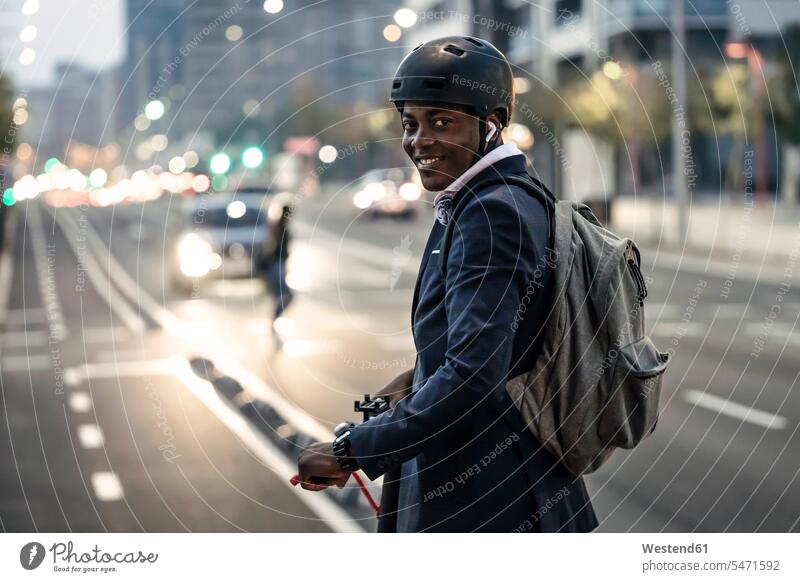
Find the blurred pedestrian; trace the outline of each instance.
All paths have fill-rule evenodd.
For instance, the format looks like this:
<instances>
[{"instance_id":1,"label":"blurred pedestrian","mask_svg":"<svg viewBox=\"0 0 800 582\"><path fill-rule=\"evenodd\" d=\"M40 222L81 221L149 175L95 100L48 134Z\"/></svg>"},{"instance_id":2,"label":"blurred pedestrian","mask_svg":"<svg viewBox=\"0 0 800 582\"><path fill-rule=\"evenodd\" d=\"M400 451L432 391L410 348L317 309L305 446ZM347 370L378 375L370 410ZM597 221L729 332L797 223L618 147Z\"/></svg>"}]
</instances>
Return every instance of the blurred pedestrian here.
<instances>
[{"instance_id":1,"label":"blurred pedestrian","mask_svg":"<svg viewBox=\"0 0 800 582\"><path fill-rule=\"evenodd\" d=\"M299 477L304 489L317 490L344 484L352 471L361 469L371 480L381 476L394 486L389 496L384 487L379 531L479 531L586 532L598 525L583 479L574 476L534 438L504 387L508 379L531 369L541 351L540 332L547 322L555 265L547 253L552 246L551 216L545 204L516 185L487 181L498 177L527 176L525 155L512 144L504 144L500 131L509 124L514 101L513 74L506 57L486 40L455 36L428 41L414 49L401 63L392 82L391 99L401 115L404 151L414 161L426 190L439 192L434 201L435 219L422 260L412 305L412 330L417 353L416 365L383 390L397 393L405 383L409 393L387 411L359 425L343 425L333 443L316 443L299 455Z\"/></svg>"},{"instance_id":2,"label":"blurred pedestrian","mask_svg":"<svg viewBox=\"0 0 800 582\"><path fill-rule=\"evenodd\" d=\"M286 282L286 263L289 256L290 232L289 223L291 218L292 208L291 196L286 193L278 193L270 200L267 209L267 219L266 223L267 233L259 258L259 263L265 282L267 291L273 301L273 306L271 330L274 346L277 350L282 347L282 339L276 327L276 323L293 299L293 294Z\"/></svg>"}]
</instances>

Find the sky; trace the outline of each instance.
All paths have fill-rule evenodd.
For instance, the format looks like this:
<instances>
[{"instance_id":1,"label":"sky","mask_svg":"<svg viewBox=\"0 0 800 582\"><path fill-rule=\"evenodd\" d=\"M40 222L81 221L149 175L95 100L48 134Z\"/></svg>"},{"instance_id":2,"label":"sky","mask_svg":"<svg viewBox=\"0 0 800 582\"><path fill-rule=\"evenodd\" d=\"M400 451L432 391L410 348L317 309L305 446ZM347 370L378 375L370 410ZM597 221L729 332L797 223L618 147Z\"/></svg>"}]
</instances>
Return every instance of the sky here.
<instances>
[{"instance_id":1,"label":"sky","mask_svg":"<svg viewBox=\"0 0 800 582\"><path fill-rule=\"evenodd\" d=\"M30 88L42 86L54 82L54 68L56 63L73 61L97 69L115 65L121 61L125 53L124 22L123 9L124 0L39 0L39 10L31 16L13 15L18 23L12 41L3 45L4 50L12 53L1 55L3 63L7 63L16 84ZM36 27L38 34L32 42L23 43L16 38L23 27L30 24ZM24 45L33 48L37 57L33 64L24 66L19 63L19 55ZM0 12L10 9L14 3L7 0L0 0ZM10 31L4 25L3 32L7 36Z\"/></svg>"}]
</instances>

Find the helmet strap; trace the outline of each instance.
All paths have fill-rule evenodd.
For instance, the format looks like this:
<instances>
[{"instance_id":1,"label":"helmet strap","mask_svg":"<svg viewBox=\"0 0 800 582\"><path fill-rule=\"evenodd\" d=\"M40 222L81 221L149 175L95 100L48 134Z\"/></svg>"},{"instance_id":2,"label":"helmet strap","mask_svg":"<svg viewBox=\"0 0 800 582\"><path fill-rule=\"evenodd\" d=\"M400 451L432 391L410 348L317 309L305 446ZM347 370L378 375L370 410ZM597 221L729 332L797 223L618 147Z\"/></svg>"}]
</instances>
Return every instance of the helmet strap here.
<instances>
[{"instance_id":1,"label":"helmet strap","mask_svg":"<svg viewBox=\"0 0 800 582\"><path fill-rule=\"evenodd\" d=\"M473 157L471 165L473 165L486 154L491 144L486 141L487 129L488 126L486 117L478 117L479 131L479 141L478 148ZM499 130L498 130L495 135L499 134Z\"/></svg>"}]
</instances>

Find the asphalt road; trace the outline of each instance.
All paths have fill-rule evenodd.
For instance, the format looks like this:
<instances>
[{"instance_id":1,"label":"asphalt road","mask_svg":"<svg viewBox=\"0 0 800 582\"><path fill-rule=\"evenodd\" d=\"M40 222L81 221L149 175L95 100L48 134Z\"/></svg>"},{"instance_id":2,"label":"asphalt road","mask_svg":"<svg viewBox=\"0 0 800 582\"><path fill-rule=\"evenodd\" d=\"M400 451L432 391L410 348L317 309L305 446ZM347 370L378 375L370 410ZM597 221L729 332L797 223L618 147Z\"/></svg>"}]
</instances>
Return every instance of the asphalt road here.
<instances>
[{"instance_id":1,"label":"asphalt road","mask_svg":"<svg viewBox=\"0 0 800 582\"><path fill-rule=\"evenodd\" d=\"M352 401L414 365L409 312L416 271L432 218L425 208L413 222L358 220L344 195L333 195L298 206L288 280L298 295L280 325L284 349L275 351L270 332L270 305L260 281L237 280L209 283L186 296L172 290L166 260L175 245L169 222L175 204L166 198L144 205L97 209L51 209L37 201L20 204L0 356L0 467L0 528L6 531L370 531L375 523L354 487L321 496L288 486L295 452L283 444L303 434L325 439L340 420L357 420ZM800 531L800 458L798 376L800 297L792 278L800 264L784 264L788 280L755 282L757 273L745 265L718 265L714 273L682 265L654 252L645 252L645 275L651 277L647 306L648 330L659 348L675 350L661 396L662 412L656 432L633 452L622 451L587 481L603 531ZM254 401L266 402L279 420L265 424L241 413ZM198 357L214 363L214 373L199 373ZM236 381L232 393L220 378Z\"/></svg>"}]
</instances>

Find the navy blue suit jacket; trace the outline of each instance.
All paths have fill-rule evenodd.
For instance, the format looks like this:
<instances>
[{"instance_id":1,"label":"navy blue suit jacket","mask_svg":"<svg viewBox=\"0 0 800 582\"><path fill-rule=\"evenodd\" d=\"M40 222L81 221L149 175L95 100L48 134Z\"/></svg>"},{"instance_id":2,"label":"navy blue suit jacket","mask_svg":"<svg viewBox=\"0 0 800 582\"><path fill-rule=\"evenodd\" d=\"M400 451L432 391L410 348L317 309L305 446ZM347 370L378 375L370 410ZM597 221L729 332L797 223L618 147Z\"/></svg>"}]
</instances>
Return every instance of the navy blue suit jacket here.
<instances>
[{"instance_id":1,"label":"navy blue suit jacket","mask_svg":"<svg viewBox=\"0 0 800 582\"><path fill-rule=\"evenodd\" d=\"M417 354L412 393L392 409L356 427L351 434L351 453L372 480L403 463L397 519L397 531L592 531L598 524L582 479L573 477L529 432L505 389L506 380L531 368L538 352L536 337L546 320L552 283L549 223L546 209L538 200L515 186L497 185L473 193L457 215L444 277L437 263L445 227L435 221L422 259L412 310L413 333ZM473 178L455 197L454 204L475 185L493 175L525 174L525 157L520 155L502 159Z\"/></svg>"}]
</instances>

